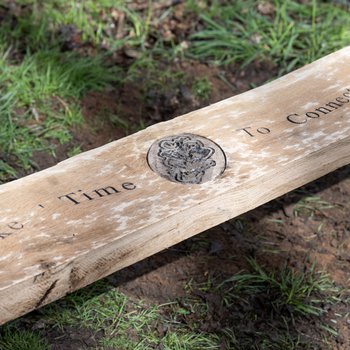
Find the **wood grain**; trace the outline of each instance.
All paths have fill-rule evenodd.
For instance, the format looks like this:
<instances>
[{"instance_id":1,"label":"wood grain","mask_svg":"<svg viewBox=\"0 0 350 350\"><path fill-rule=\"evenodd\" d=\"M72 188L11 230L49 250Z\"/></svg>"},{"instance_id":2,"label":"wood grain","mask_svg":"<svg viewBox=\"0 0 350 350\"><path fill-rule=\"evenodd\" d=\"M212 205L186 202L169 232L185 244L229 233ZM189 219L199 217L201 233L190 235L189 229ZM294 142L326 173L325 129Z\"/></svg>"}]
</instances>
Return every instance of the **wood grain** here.
<instances>
[{"instance_id":1,"label":"wood grain","mask_svg":"<svg viewBox=\"0 0 350 350\"><path fill-rule=\"evenodd\" d=\"M0 325L48 303L111 273L183 240L193 235L247 211L350 162L350 48L345 48L264 86L163 123L155 125L128 137L74 157L46 170L4 185L0 186ZM220 176L200 184L185 184L172 182L152 171L147 162L147 152L155 141L165 137L186 133L199 135L217 143L225 153L227 163L225 172Z\"/></svg>"}]
</instances>

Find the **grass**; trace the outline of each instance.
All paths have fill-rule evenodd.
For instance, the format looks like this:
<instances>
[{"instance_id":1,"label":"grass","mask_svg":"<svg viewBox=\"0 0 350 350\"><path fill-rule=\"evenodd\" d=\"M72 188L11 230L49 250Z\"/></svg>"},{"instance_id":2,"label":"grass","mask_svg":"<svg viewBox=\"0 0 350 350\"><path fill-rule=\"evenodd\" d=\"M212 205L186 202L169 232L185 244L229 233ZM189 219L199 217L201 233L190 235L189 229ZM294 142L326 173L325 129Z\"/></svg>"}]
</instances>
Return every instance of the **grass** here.
<instances>
[{"instance_id":1,"label":"grass","mask_svg":"<svg viewBox=\"0 0 350 350\"><path fill-rule=\"evenodd\" d=\"M207 100L209 99L212 88L212 87L211 83L207 77L203 77L205 78L199 78L195 79L192 86L192 90L195 96L196 96L200 99Z\"/></svg>"},{"instance_id":2,"label":"grass","mask_svg":"<svg viewBox=\"0 0 350 350\"><path fill-rule=\"evenodd\" d=\"M123 2L107 1L85 1L81 3L59 0L44 2L33 0L18 0L16 6L22 5L20 15L9 15L4 18L0 30L0 151L0 183L15 179L18 173L29 172L36 167L32 160L33 152L46 151L55 154L56 145L69 142L72 138L72 128L83 122L80 100L86 92L100 90L111 85L117 86L123 75L118 67L106 63L110 54L100 50L90 57L76 52L64 50L65 41L74 40L68 37L79 32L81 42L90 42L96 45L103 45L107 35L114 46L111 50L125 44L142 46L142 39L145 34L144 22L135 14L123 8L131 34L122 40L115 40L114 33L108 33L107 28L112 24L101 16L101 11L106 11L112 6L123 7Z\"/></svg>"},{"instance_id":3,"label":"grass","mask_svg":"<svg viewBox=\"0 0 350 350\"><path fill-rule=\"evenodd\" d=\"M197 99L208 101L213 88L208 78L199 76L191 81L178 63L191 59L214 63L224 69L231 64L243 67L255 61L271 61L282 74L350 44L349 24L350 20L347 10L330 2L311 1L306 4L288 0L273 2L273 13L264 16L258 9L258 1L185 1L185 16L190 16L195 23L183 38L166 40L160 33L156 24L174 14L175 8L166 8L159 17L155 16L151 6L144 11L132 10L126 1L16 0L21 12L6 16L1 22L0 35L0 182L6 182L34 169L33 152L44 151L54 154L57 145L68 143L74 138L73 129L83 123L82 98L90 91L109 89L116 91L124 84L135 84L142 92L140 104L164 100L168 92L179 91L184 84ZM243 271L220 283L209 278L205 285L188 284L188 296L167 304L157 305L132 299L111 286L104 280L37 311L47 329L64 331L68 327L88 329L97 336L99 349L110 347L120 350L139 349L191 350L202 349L306 349L310 346L299 326L315 322L314 326L325 338L337 335L336 330L324 320L328 307L339 301L341 290L324 274L316 272L315 266L303 273L286 268L271 271L251 259L249 271ZM0 328L0 350L14 350L29 349L46 350L50 347L39 331L30 331L19 320ZM334 206L318 197L305 196L294 208L294 216L314 216ZM121 113L107 114L108 120L127 134L146 127L144 121L134 126ZM119 53L131 55L128 66L120 66L114 57ZM71 145L66 156L73 156L81 152L82 145ZM246 223L236 219L234 224L237 231L244 232ZM122 32L118 33L118 22L122 16L125 20ZM208 242L197 240L198 247L208 246ZM104 110L96 118L102 122ZM212 305L211 297L220 302ZM221 314L212 311L219 306ZM203 329L203 324L210 326L210 330Z\"/></svg>"},{"instance_id":4,"label":"grass","mask_svg":"<svg viewBox=\"0 0 350 350\"><path fill-rule=\"evenodd\" d=\"M204 29L192 35L192 47L190 51L194 58L202 60L211 60L217 64L228 64L237 62L246 65L255 60L261 61L267 60L280 67L280 73L286 72L311 62L339 48L349 45L350 41L350 33L349 29L350 20L347 10L330 3L313 1L306 5L296 1L286 0L279 0L274 2L274 11L270 16L261 14L258 10L256 1L249 0L245 2L238 2L222 4L218 1L214 1L204 9L198 8Z\"/></svg>"},{"instance_id":5,"label":"grass","mask_svg":"<svg viewBox=\"0 0 350 350\"><path fill-rule=\"evenodd\" d=\"M187 284L187 296L164 304L152 304L130 298L108 283L106 279L87 287L41 309L37 313L46 330L50 329L58 334L64 334L67 327L71 329L86 329L96 335L96 349L114 348L120 350L149 350L153 349L182 350L220 349L224 348L236 350L255 349L282 349L287 350L308 349L310 344L300 327L300 323L314 324L320 335L338 336L332 325L326 322L324 317L331 305L340 302L341 290L324 274L316 271L315 265L303 273L293 271L288 268L274 271L266 269L253 260L249 260L250 268L248 272L243 271L219 283L214 279L209 278L205 284ZM41 334L36 332L21 331L21 319L0 328L0 350L38 349L49 350L49 346ZM316 344L315 338L312 344Z\"/></svg>"},{"instance_id":6,"label":"grass","mask_svg":"<svg viewBox=\"0 0 350 350\"><path fill-rule=\"evenodd\" d=\"M81 98L88 92L112 86L116 88L125 82L136 82L142 89L144 100L157 98L162 101L167 91L174 91L189 81L182 70L169 69L175 60L184 60L188 57L203 61L211 61L222 66L233 62L243 66L253 61L267 60L278 66L281 72L289 71L348 44L350 40L349 28L350 20L346 8L329 3L313 1L305 5L296 1L284 0L274 1L273 13L264 16L259 10L258 2L251 0L244 2L223 2L216 0L208 2L185 1L185 17L190 16L200 23L183 39L167 39L159 33L158 24L173 15L175 8L165 8L160 17L155 12L152 5L142 11L133 10L127 2L110 0L77 2L69 0L55 0L48 2L36 0L17 0L15 9L2 19L0 31L0 150L0 182L5 182L36 169L32 156L35 151L55 152L56 145L69 142L72 138L72 128L82 122ZM206 77L197 77L190 86L194 96L205 101L209 99L211 90L210 83ZM131 50L135 56L128 68L121 68L111 62L111 57L119 50ZM128 134L144 127L129 125L122 115L113 115L110 120ZM122 28L117 29L120 21L124 22Z\"/></svg>"},{"instance_id":7,"label":"grass","mask_svg":"<svg viewBox=\"0 0 350 350\"><path fill-rule=\"evenodd\" d=\"M112 288L104 281L100 281L89 287L73 294L60 301L50 305L42 310L42 319L54 326L63 329L68 326L91 329L96 332L103 332L103 336L100 342L101 347L113 347L119 350L143 349L154 349L160 346L164 349L199 350L204 348L209 349L219 349L219 337L190 329L177 320L182 315L184 310L176 302L162 305L149 305L141 301L133 301L116 289ZM164 331L159 331L160 327L164 327Z\"/></svg>"},{"instance_id":8,"label":"grass","mask_svg":"<svg viewBox=\"0 0 350 350\"><path fill-rule=\"evenodd\" d=\"M161 66L157 62L155 57L150 53L146 53L138 58L137 60L130 65L126 79L127 82L142 81L142 86L145 91L154 90L158 90L160 91L169 89L174 88L181 84L185 84L186 80L186 74L180 70L174 69L167 64L167 62L161 62Z\"/></svg>"},{"instance_id":9,"label":"grass","mask_svg":"<svg viewBox=\"0 0 350 350\"><path fill-rule=\"evenodd\" d=\"M38 53L25 55L20 63L14 63L10 56L10 52L3 49L0 59L0 69L2 73L0 77L0 87L1 91L0 104L0 149L5 153L15 158L17 167L27 170L32 166L31 157L34 151L50 150L55 151L49 144L48 140L55 140L62 144L68 142L72 136L70 131L72 127L83 122L79 100L88 90L99 90L108 85L118 81L118 70L114 67L108 67L103 64L102 57L78 57L72 53L63 54L57 51L42 51ZM16 172L10 164L2 162L0 180L5 182L8 177L14 176Z\"/></svg>"},{"instance_id":10,"label":"grass","mask_svg":"<svg viewBox=\"0 0 350 350\"><path fill-rule=\"evenodd\" d=\"M252 269L252 273L244 273L238 274L226 280L224 284L229 284L232 286L228 292L226 302L228 305L234 301L237 295L249 296L263 294L275 315L280 314L287 314L294 318L300 316L309 316L307 315L319 316L323 315L326 311L323 306L333 304L339 302L340 290L330 279L328 275L316 272L313 264L310 269L303 273L294 271L286 267L278 271L267 271L254 260L249 260Z\"/></svg>"},{"instance_id":11,"label":"grass","mask_svg":"<svg viewBox=\"0 0 350 350\"><path fill-rule=\"evenodd\" d=\"M75 146L71 148L67 153L68 157L72 157L77 155L81 153L82 151L80 147L81 146Z\"/></svg>"},{"instance_id":12,"label":"grass","mask_svg":"<svg viewBox=\"0 0 350 350\"><path fill-rule=\"evenodd\" d=\"M25 6L22 10L20 15L15 18L8 17L3 26L7 38L16 43L18 48L24 47L28 50L33 51L50 47L60 47L74 35L79 36L78 42L89 42L94 45L102 46L111 50L115 50L125 45L143 47L146 38L149 32L149 20L140 17L137 12L129 10L125 5L125 1L104 0L100 1L89 0L81 2L66 0L54 0L47 2L36 0L16 0L17 6ZM127 33L122 39L116 39L116 28L115 24L121 12L125 17L125 21L127 25L125 29ZM113 12L109 11L113 8Z\"/></svg>"},{"instance_id":13,"label":"grass","mask_svg":"<svg viewBox=\"0 0 350 350\"><path fill-rule=\"evenodd\" d=\"M315 215L320 214L324 211L327 210L337 207L338 206L334 204L324 200L318 196L311 195L313 196L306 196L304 197L296 203L293 209L294 216L314 217Z\"/></svg>"},{"instance_id":14,"label":"grass","mask_svg":"<svg viewBox=\"0 0 350 350\"><path fill-rule=\"evenodd\" d=\"M303 272L292 270L286 267L275 270L265 268L252 259L248 259L250 267L248 272L243 271L227 279L215 289L220 290L223 297L223 303L229 314L240 315L232 320L232 329L237 340L235 349L312 349L311 345L325 346L328 337L336 337L337 333L331 325L323 321L331 306L342 302L344 290L335 285L327 274L316 271L314 264ZM320 336L317 340L312 332L309 339L307 334L311 323L316 324Z\"/></svg>"},{"instance_id":15,"label":"grass","mask_svg":"<svg viewBox=\"0 0 350 350\"><path fill-rule=\"evenodd\" d=\"M27 350L29 349L34 350L48 350L49 348L46 340L36 333L24 330L19 330L15 327L11 326L5 326L1 328L0 336L1 334L0 341L0 350Z\"/></svg>"},{"instance_id":16,"label":"grass","mask_svg":"<svg viewBox=\"0 0 350 350\"><path fill-rule=\"evenodd\" d=\"M118 87L125 77L125 72L116 65L107 63L113 53L121 47L135 48L141 55L130 68L128 79L138 79L133 72L141 67L145 68L146 59L156 70L152 57L147 52L145 42L150 30L151 10L146 11L144 18L138 12L127 9L124 1L88 1L80 2L65 0L57 0L46 2L35 0L18 0L15 5L21 9L18 15L11 13L2 20L0 31L0 73L0 183L14 179L20 174L31 172L37 167L32 158L34 152L42 151L49 152L54 155L57 144L64 144L72 140L72 128L82 123L81 99L89 91L101 90L109 86ZM143 120L138 126L130 125L121 117L112 114L111 120L116 126L126 130L126 133L144 128ZM124 15L125 26L122 38L116 39L116 29L115 24L119 15ZM67 49L67 45L81 45L89 45L93 52L87 54L78 50ZM153 89L161 87L165 80L169 80L165 74L158 74L159 78L152 78ZM178 79L173 72L173 80Z\"/></svg>"}]
</instances>

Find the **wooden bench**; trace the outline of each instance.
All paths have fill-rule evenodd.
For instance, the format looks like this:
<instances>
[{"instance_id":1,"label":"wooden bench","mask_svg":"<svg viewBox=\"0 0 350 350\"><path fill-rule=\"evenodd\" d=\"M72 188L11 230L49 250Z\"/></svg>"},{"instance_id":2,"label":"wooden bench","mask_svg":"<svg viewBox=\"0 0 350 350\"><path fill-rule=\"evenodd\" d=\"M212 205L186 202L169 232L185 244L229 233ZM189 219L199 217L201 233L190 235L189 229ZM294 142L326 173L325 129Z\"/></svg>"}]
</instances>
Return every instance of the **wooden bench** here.
<instances>
[{"instance_id":1,"label":"wooden bench","mask_svg":"<svg viewBox=\"0 0 350 350\"><path fill-rule=\"evenodd\" d=\"M0 191L0 325L52 301L202 231L256 207L350 162L350 48L345 48L266 85L169 121L155 125L133 135L71 158L51 168L1 186Z\"/></svg>"}]
</instances>

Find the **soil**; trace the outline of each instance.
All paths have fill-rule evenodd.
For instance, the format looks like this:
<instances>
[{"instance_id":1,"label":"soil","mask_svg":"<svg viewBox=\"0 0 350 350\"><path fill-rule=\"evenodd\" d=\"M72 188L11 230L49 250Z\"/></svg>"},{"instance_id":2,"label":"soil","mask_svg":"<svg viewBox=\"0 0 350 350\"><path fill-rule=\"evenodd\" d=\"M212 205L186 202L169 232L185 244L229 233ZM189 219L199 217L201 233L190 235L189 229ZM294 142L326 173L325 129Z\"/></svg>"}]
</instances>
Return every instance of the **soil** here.
<instances>
[{"instance_id":1,"label":"soil","mask_svg":"<svg viewBox=\"0 0 350 350\"><path fill-rule=\"evenodd\" d=\"M109 281L130 297L158 304L186 296L185 285L192 281L194 285L211 280L214 285L218 285L227 278L244 269L249 269L247 258L253 257L268 270L274 270L286 265L297 271L305 271L316 261L317 268L329 273L332 279L345 288L349 289L350 273L350 165L245 214L202 233L158 254L139 262L108 277ZM146 126L175 117L242 92L259 85L276 76L278 69L267 62L255 62L244 68L234 65L221 69L202 62L185 59L172 62L174 72L184 73L185 79L171 84L166 84L160 89L148 89L142 77L109 90L100 92L89 92L81 101L85 123L73 131L74 139L66 145L57 145L55 157L43 152L36 152L34 156L35 170L42 170L66 158L68 150L77 145L84 151L94 148L127 135L142 121ZM198 296L208 302L210 307L206 319L199 319L203 330L211 332L227 326L244 329L247 335L266 330L264 299L246 307L255 308L262 318L252 321L245 317L247 310L224 310L220 305L223 296L194 290ZM339 332L338 336L329 336L329 347L322 347L318 330L307 318L296 325L313 349L350 349L350 321L346 304L341 303L329 307L327 318ZM44 334L54 349L93 349L96 345L100 335L82 329L68 328L62 330L52 330ZM174 35L184 41L196 24L191 17L184 18L180 7L169 23L160 28L163 36ZM326 210L314 210L312 214L301 212L296 216L297 204L307 195L317 196L335 206ZM192 81L199 77L207 77L212 85L210 97L204 101L192 92ZM119 52L115 60L127 67L132 60L129 56ZM130 126L124 128L111 120L110 115L117 115ZM161 61L156 63L161 70L168 62ZM185 317L183 322L190 324L195 320ZM33 328L33 323L28 320L28 328Z\"/></svg>"},{"instance_id":2,"label":"soil","mask_svg":"<svg viewBox=\"0 0 350 350\"><path fill-rule=\"evenodd\" d=\"M304 271L309 268L313 262L317 262L317 268L330 274L332 279L345 288L349 288L350 274L350 221L349 217L350 179L350 166L343 168L243 215L204 232L169 249L137 263L114 274L108 278L110 282L131 298L145 300L150 303L159 304L184 297L186 293L184 286L191 280L194 284L205 283L209 278L218 285L227 278L240 271L249 269L247 258L253 257L268 270L274 270L286 265L295 270ZM149 99L142 102L142 91L137 84L126 84L117 91L90 93L82 101L84 115L86 122L80 129L75 131L73 143L81 145L82 151L94 148L125 135L125 130L118 128L108 120L95 120L102 107L111 114L116 111L132 124L142 118L149 125L155 122L153 113L157 113L157 119L165 120L249 89L252 84L260 85L276 74L273 67L267 70L265 64L253 64L243 70L233 67L221 73L218 68L192 61L179 63L190 79L200 75L208 77L212 85L212 92L209 101L200 101L191 94L188 86L186 99L181 93L186 85L173 89L171 95L166 89L158 92L153 102ZM217 307L223 296L203 293L200 296L211 305L210 312L205 320L201 319L203 330L211 332L228 325L245 329L245 334L254 336L255 332L266 331L261 318L258 322L246 321L245 315L248 310L238 310L228 315L227 311ZM330 322L335 322L339 335L335 337L330 337L330 347L315 345L314 349L335 349L344 350L350 348L350 332L347 305L341 303L335 306L331 306L327 316ZM93 348L96 343L96 336L85 330L66 329L49 335L49 339L54 349L62 349ZM332 203L335 207L325 210L315 210L312 216L308 212L295 215L295 207L304 196L318 196L324 201ZM310 344L321 344L318 328L310 325L311 320L307 319L298 322L297 328ZM49 155L37 154L34 160L44 168L59 160L48 160ZM263 300L254 307L265 313ZM232 87L218 77L224 73ZM64 152L57 152L58 156L65 157ZM194 319L184 319L190 324Z\"/></svg>"},{"instance_id":3,"label":"soil","mask_svg":"<svg viewBox=\"0 0 350 350\"><path fill-rule=\"evenodd\" d=\"M350 274L349 264L350 260L349 248L350 240L349 204L350 186L350 166L337 171L245 214L200 234L169 249L116 273L109 277L110 281L128 295L138 299L145 299L153 303L161 303L185 296L184 285L191 280L195 285L206 282L210 278L216 286L234 274L243 270L249 270L247 258L253 257L268 270L277 270L286 265L297 271L305 271L316 261L318 269L329 273L330 277L340 285L349 288ZM201 320L204 329L212 331L223 325L238 326L253 334L264 329L259 324L263 319L252 324L244 320L248 310L236 310L236 314L229 315L216 307L218 295L213 301L212 295L204 293L203 298L214 304L206 320ZM339 335L331 339L331 346L323 348L320 344L311 349L350 349L350 331L347 305L341 303L331 307L326 318L335 322ZM306 193L316 195L331 203L335 203L337 207L321 212L316 212L314 217L306 216L294 217L293 208ZM319 336L307 319L298 323L298 328L303 334L310 345L318 344ZM257 306L263 311L267 299ZM323 228L318 232L321 222ZM282 219L284 224L279 223Z\"/></svg>"}]
</instances>

